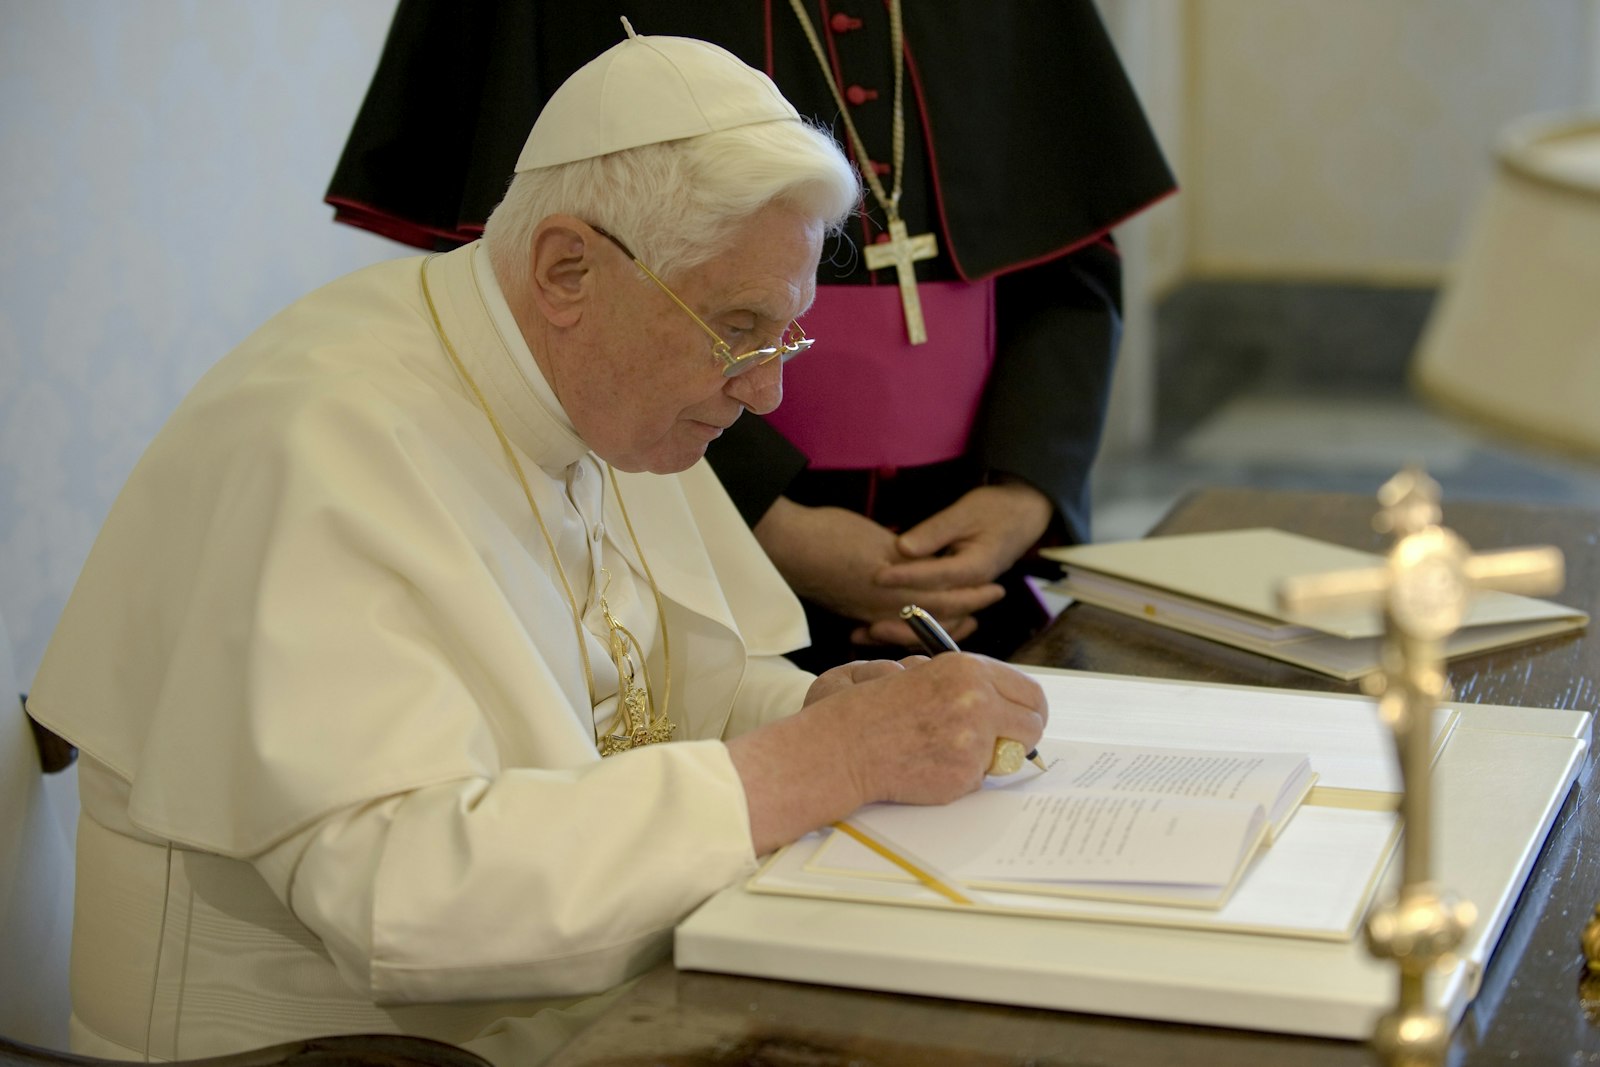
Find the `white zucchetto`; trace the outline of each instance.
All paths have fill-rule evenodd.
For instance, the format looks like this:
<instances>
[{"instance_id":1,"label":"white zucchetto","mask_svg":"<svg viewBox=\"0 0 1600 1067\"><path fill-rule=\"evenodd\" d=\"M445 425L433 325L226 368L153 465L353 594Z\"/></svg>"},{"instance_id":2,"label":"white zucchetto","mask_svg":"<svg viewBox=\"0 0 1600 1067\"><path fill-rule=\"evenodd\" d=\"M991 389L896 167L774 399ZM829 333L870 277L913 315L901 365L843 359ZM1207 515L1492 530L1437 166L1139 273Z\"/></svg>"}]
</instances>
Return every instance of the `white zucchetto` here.
<instances>
[{"instance_id":1,"label":"white zucchetto","mask_svg":"<svg viewBox=\"0 0 1600 1067\"><path fill-rule=\"evenodd\" d=\"M580 68L557 89L539 115L514 168L520 172L591 158L630 148L766 122L799 120L799 114L764 73L750 67L727 50L700 40L669 36L638 36L624 18L627 38Z\"/></svg>"}]
</instances>

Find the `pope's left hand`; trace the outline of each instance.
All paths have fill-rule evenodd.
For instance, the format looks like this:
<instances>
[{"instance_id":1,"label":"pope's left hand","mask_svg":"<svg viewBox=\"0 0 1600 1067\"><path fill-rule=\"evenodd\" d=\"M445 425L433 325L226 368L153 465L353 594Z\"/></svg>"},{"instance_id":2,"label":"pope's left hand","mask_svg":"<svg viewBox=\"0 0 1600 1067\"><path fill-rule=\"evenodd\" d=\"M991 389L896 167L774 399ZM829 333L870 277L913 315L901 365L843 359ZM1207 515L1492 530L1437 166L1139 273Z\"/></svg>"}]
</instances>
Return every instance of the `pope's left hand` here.
<instances>
[{"instance_id":1,"label":"pope's left hand","mask_svg":"<svg viewBox=\"0 0 1600 1067\"><path fill-rule=\"evenodd\" d=\"M1050 523L1054 507L1045 495L1027 483L1011 482L978 487L899 536L896 547L909 561L884 566L874 577L878 585L933 590L974 586L993 581L1010 567L1041 538ZM868 631L872 640L915 647L916 637L900 619L874 622Z\"/></svg>"}]
</instances>

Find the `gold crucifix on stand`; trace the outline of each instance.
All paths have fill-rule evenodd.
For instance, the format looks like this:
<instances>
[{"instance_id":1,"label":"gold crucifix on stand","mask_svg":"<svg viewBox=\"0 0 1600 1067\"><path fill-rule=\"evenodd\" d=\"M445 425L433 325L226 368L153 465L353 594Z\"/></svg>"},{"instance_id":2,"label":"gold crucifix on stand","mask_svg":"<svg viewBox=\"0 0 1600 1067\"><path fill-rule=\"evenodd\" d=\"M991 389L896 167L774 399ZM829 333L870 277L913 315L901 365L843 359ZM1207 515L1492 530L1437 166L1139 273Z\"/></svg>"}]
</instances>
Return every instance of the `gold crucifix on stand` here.
<instances>
[{"instance_id":1,"label":"gold crucifix on stand","mask_svg":"<svg viewBox=\"0 0 1600 1067\"><path fill-rule=\"evenodd\" d=\"M896 217L888 222L889 241L868 245L865 250L865 262L870 269L876 270L891 266L896 270L909 341L913 345L920 345L928 340L915 277L914 262L937 257L937 244L935 236L931 232L910 237L904 221Z\"/></svg>"},{"instance_id":2,"label":"gold crucifix on stand","mask_svg":"<svg viewBox=\"0 0 1600 1067\"><path fill-rule=\"evenodd\" d=\"M1417 468L1405 468L1380 489L1376 529L1396 535L1385 567L1310 576L1286 581L1279 591L1280 608L1289 613L1302 614L1354 606L1381 605L1385 621L1381 672L1362 680L1365 691L1378 698L1381 715L1394 732L1404 788L1400 814L1404 828L1403 883L1396 899L1373 910L1364 928L1370 952L1395 961L1401 974L1397 1006L1379 1020L1372 1043L1388 1067L1433 1067L1442 1063L1450 1038L1449 1021L1426 1000L1426 977L1438 962L1449 957L1477 915L1474 906L1432 882L1430 843L1432 815L1430 781L1434 709L1450 695L1442 663L1445 640L1461 625L1474 590L1488 588L1529 594L1555 592L1563 582L1563 559L1558 549L1546 547L1507 550L1474 555L1461 537L1440 525L1439 485Z\"/></svg>"}]
</instances>

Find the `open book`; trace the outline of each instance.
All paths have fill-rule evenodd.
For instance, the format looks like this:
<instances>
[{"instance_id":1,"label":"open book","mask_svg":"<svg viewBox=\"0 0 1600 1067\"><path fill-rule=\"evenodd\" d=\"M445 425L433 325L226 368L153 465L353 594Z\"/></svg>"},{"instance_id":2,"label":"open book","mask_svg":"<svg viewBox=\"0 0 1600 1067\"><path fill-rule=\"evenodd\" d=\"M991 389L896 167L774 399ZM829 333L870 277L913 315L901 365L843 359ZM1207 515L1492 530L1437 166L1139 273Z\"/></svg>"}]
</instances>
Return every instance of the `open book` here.
<instances>
[{"instance_id":1,"label":"open book","mask_svg":"<svg viewBox=\"0 0 1600 1067\"><path fill-rule=\"evenodd\" d=\"M751 894L881 904L971 914L991 914L1271 935L1322 941L1344 941L1353 936L1399 835L1397 809L1401 785L1392 736L1370 700L1359 697L1230 686L1209 686L1030 668L1045 691L1052 713L1038 751L1049 766L1071 745L1084 744L1126 750L1158 745L1187 753L1306 752L1316 782L1295 809L1293 799L1272 818L1281 831L1246 860L1241 878L1220 908L1040 892L1037 883L1015 881L1002 892L961 882L954 872L942 871L911 840L902 845L907 854L881 852L851 834L853 824L814 833L777 852L744 887ZM1043 774L1026 767L1010 779L990 779L988 788L1031 793L1063 779L1058 769ZM1452 708L1439 708L1433 722L1435 754L1442 751L1458 716ZM884 854L898 856L929 876L925 880ZM876 843L865 823L859 833ZM1294 798L1298 786L1283 791Z\"/></svg>"},{"instance_id":2,"label":"open book","mask_svg":"<svg viewBox=\"0 0 1600 1067\"><path fill-rule=\"evenodd\" d=\"M1204 751L1087 742L1049 741L1040 746L1049 770L1027 768L943 807L873 804L852 815L840 833L867 845L869 852L826 843L811 860L812 868L871 877L882 870L871 851L932 884L993 890L1217 909L1229 898L1252 857L1286 825L1316 780L1305 754Z\"/></svg>"},{"instance_id":3,"label":"open book","mask_svg":"<svg viewBox=\"0 0 1600 1067\"><path fill-rule=\"evenodd\" d=\"M1380 556L1275 529L1262 528L1180 535L1046 549L1043 554L1064 564L1065 576L1052 590L1089 603L1346 680L1378 670L1382 626L1380 614L1368 608L1291 618L1276 610L1276 590L1288 578L1334 571L1382 567ZM1487 590L1474 596L1462 627L1448 639L1445 655L1452 658L1580 629L1589 621L1586 613L1554 602Z\"/></svg>"}]
</instances>

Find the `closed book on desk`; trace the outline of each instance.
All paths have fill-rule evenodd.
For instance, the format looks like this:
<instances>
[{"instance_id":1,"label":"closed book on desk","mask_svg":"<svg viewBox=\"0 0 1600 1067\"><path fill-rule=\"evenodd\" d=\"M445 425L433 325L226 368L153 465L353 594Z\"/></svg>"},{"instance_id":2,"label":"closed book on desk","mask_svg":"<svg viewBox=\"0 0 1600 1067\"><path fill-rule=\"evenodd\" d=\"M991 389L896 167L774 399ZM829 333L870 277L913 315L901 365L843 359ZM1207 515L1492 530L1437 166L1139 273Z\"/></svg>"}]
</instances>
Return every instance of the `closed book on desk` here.
<instances>
[{"instance_id":1,"label":"closed book on desk","mask_svg":"<svg viewBox=\"0 0 1600 1067\"><path fill-rule=\"evenodd\" d=\"M1292 617L1276 610L1276 592L1287 578L1345 570L1383 567L1383 557L1275 529L1262 528L1180 535L1046 549L1043 554L1063 564L1066 576L1051 588L1082 601L1349 681L1379 669L1381 619L1371 609ZM1463 626L1447 641L1447 659L1582 629L1588 622L1586 613L1554 602L1487 590L1474 596Z\"/></svg>"},{"instance_id":2,"label":"closed book on desk","mask_svg":"<svg viewBox=\"0 0 1600 1067\"><path fill-rule=\"evenodd\" d=\"M1391 847L1373 847L1374 837L1394 829L1392 808L1372 800L1400 789L1390 738L1368 698L1035 670L1053 708L1046 739L1118 742L1141 736L1186 749L1304 748L1321 778L1275 842L1265 850L1221 909L1201 909L1038 895L1039 913L959 905L911 881L838 876L806 868L825 837L817 835L779 852L749 883L720 892L679 926L675 962L685 968L980 1001L1364 1040L1395 998L1394 966L1371 958L1357 933L1375 877L1392 891ZM1588 713L1462 705L1436 719L1436 861L1439 880L1476 904L1479 912L1452 965L1430 980L1428 998L1454 1022L1465 1009L1586 750Z\"/></svg>"}]
</instances>

